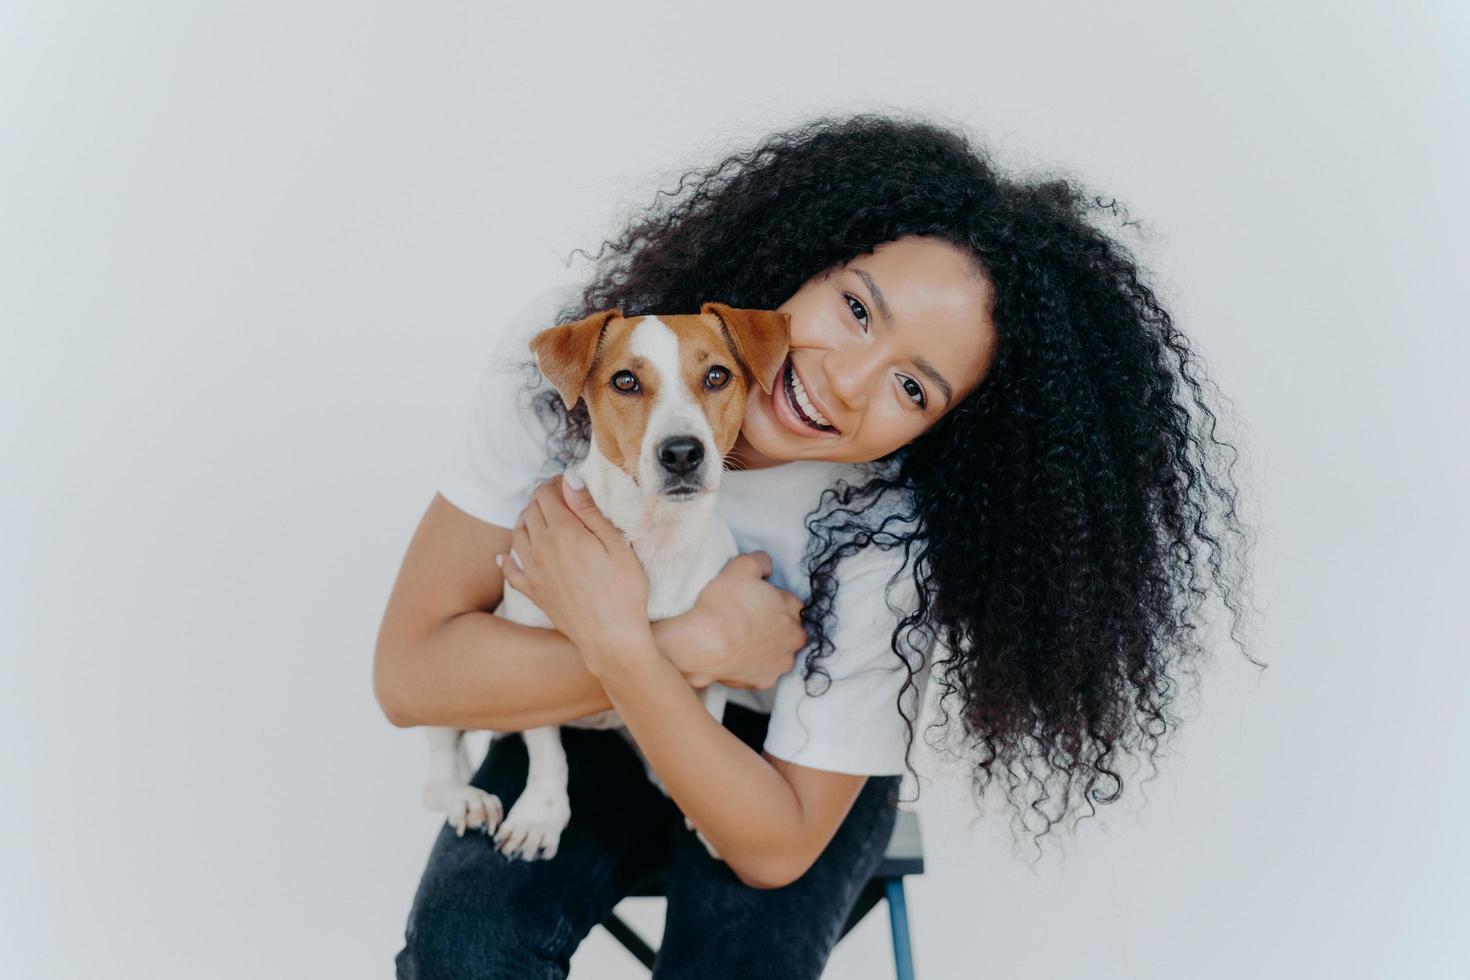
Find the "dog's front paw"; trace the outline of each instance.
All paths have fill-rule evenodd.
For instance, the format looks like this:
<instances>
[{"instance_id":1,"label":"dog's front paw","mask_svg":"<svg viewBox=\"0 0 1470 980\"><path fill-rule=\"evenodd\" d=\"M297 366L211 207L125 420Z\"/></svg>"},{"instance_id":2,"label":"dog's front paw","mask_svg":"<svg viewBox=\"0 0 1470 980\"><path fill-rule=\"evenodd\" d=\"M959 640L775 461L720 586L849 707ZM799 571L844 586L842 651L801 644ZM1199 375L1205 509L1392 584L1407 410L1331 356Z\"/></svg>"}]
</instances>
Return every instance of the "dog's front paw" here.
<instances>
[{"instance_id":1,"label":"dog's front paw","mask_svg":"<svg viewBox=\"0 0 1470 980\"><path fill-rule=\"evenodd\" d=\"M508 856L518 856L528 861L553 858L557 852L560 836L569 823L570 815L569 801L565 793L537 792L528 787L517 800L495 835L495 843L499 850Z\"/></svg>"},{"instance_id":2,"label":"dog's front paw","mask_svg":"<svg viewBox=\"0 0 1470 980\"><path fill-rule=\"evenodd\" d=\"M462 837L468 827L488 833L495 830L503 815L503 807L498 797L469 784L445 782L435 782L427 785L424 791L424 802L428 808L446 813L447 824L455 828L457 835Z\"/></svg>"},{"instance_id":3,"label":"dog's front paw","mask_svg":"<svg viewBox=\"0 0 1470 980\"><path fill-rule=\"evenodd\" d=\"M714 847L704 835L696 828L691 819L686 816L685 821L686 826L689 830L693 831L710 856L716 860L723 860Z\"/></svg>"}]
</instances>

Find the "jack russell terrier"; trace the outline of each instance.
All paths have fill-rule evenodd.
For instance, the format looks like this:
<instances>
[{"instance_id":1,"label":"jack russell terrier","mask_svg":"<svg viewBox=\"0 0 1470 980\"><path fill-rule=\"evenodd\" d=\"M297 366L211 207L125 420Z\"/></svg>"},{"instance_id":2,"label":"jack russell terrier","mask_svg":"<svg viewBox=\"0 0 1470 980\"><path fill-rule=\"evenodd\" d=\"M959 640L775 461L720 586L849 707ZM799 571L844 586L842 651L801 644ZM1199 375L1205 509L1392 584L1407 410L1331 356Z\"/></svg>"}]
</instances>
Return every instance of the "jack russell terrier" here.
<instances>
[{"instance_id":1,"label":"jack russell terrier","mask_svg":"<svg viewBox=\"0 0 1470 980\"><path fill-rule=\"evenodd\" d=\"M789 347L789 315L775 311L739 309L710 301L698 314L623 318L621 309L603 310L582 320L541 330L529 343L539 368L570 410L581 398L587 404L592 436L587 456L572 466L601 512L627 536L648 577L650 621L681 614L692 607L700 591L738 551L732 532L714 510L725 456L739 433L749 384L756 383L768 394ZM461 837L468 826L492 833L499 849L528 860L553 858L570 817L567 762L556 725L524 731L529 764L526 786L504 819L500 799L469 784L470 772L457 729L429 728L429 773L423 799L429 808L442 811ZM506 584L496 614L525 625L548 627L552 624L528 598ZM723 719L727 690L713 683L702 692L702 702L717 720ZM623 728L615 710L566 722L581 728ZM663 788L644 760L651 781ZM700 840L718 858L701 833Z\"/></svg>"}]
</instances>

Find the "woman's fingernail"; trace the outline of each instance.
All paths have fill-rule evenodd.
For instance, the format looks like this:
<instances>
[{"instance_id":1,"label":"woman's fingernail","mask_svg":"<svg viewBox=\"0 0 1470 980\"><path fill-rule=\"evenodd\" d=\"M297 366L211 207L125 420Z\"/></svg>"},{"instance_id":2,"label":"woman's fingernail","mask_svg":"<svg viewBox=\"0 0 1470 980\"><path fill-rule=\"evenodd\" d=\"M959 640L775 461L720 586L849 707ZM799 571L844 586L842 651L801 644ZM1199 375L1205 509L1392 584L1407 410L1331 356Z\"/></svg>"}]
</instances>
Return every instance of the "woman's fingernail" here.
<instances>
[{"instance_id":1,"label":"woman's fingernail","mask_svg":"<svg viewBox=\"0 0 1470 980\"><path fill-rule=\"evenodd\" d=\"M504 554L496 554L495 558L495 562L498 567L502 565Z\"/></svg>"},{"instance_id":2,"label":"woman's fingernail","mask_svg":"<svg viewBox=\"0 0 1470 980\"><path fill-rule=\"evenodd\" d=\"M563 476L564 483L571 488L575 490L580 490L585 489L585 485L580 476L570 471L566 471Z\"/></svg>"}]
</instances>

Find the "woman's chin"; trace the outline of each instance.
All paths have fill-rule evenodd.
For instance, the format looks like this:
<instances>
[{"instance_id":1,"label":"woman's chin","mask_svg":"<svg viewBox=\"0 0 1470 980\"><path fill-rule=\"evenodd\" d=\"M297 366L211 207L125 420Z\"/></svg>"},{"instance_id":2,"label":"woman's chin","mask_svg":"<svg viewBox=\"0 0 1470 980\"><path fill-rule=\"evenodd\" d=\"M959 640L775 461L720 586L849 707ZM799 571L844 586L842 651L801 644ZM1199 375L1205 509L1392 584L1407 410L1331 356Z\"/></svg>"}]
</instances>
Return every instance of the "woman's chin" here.
<instances>
[{"instance_id":1,"label":"woman's chin","mask_svg":"<svg viewBox=\"0 0 1470 980\"><path fill-rule=\"evenodd\" d=\"M758 458L768 459L773 464L797 458L800 454L799 440L791 438L773 419L748 411L742 424L737 449L742 443Z\"/></svg>"},{"instance_id":2,"label":"woman's chin","mask_svg":"<svg viewBox=\"0 0 1470 980\"><path fill-rule=\"evenodd\" d=\"M833 435L812 430L809 434L794 430L793 424L778 417L772 397L754 386L746 402L746 410L741 429L742 440L758 455L775 463L805 459L834 459Z\"/></svg>"},{"instance_id":3,"label":"woman's chin","mask_svg":"<svg viewBox=\"0 0 1470 980\"><path fill-rule=\"evenodd\" d=\"M765 416L751 417L747 415L741 431L743 441L760 456L775 462L827 458L831 448L824 439L805 439L791 432L777 420Z\"/></svg>"}]
</instances>

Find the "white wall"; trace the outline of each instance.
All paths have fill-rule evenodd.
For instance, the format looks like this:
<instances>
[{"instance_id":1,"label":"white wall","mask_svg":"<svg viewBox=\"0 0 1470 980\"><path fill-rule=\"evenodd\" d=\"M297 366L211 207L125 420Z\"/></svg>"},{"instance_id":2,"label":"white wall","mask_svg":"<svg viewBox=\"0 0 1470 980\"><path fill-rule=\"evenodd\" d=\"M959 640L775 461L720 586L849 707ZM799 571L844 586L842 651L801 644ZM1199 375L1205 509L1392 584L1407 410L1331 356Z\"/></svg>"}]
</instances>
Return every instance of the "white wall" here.
<instances>
[{"instance_id":1,"label":"white wall","mask_svg":"<svg viewBox=\"0 0 1470 980\"><path fill-rule=\"evenodd\" d=\"M302 977L386 975L436 822L417 802L421 736L388 727L370 696L369 657L388 590L506 308L568 273L560 258L597 242L685 168L822 110L914 108L974 127L1009 165L1068 168L1125 201L1154 231L1142 248L1175 311L1244 419L1251 512L1267 526L1258 559L1261 677L1226 645L1162 778L1113 807L1034 873L1011 851L999 803L976 825L954 778L927 788L922 813L931 869L911 890L918 969L925 978L1446 977L1470 971L1462 939L1470 866L1459 821L1467 811L1466 630L1452 613L1465 587L1466 255L1470 19L1463 4L1007 5L589 4L579 8L360 3L90 5L10 2L0 7L0 781L0 954L9 977ZM885 924L876 916L836 952L829 976L888 977ZM578 952L576 976L638 976L600 933Z\"/></svg>"}]
</instances>

